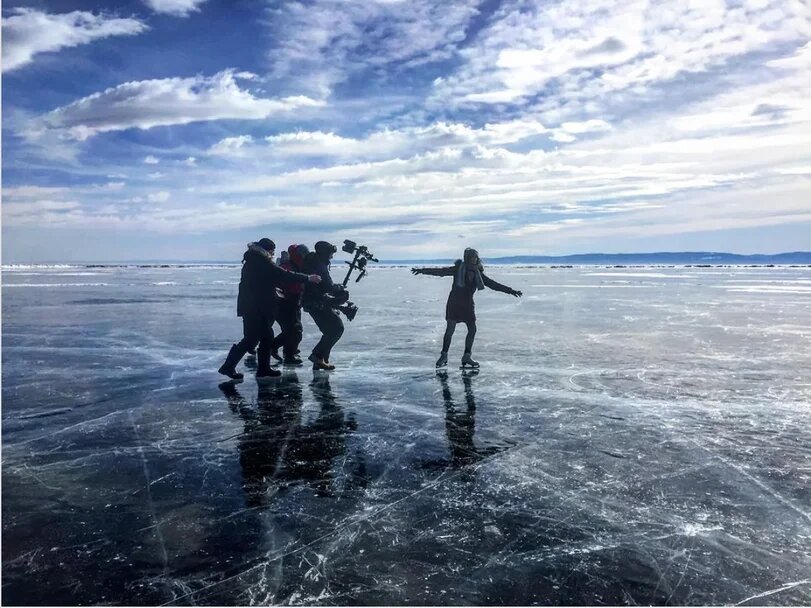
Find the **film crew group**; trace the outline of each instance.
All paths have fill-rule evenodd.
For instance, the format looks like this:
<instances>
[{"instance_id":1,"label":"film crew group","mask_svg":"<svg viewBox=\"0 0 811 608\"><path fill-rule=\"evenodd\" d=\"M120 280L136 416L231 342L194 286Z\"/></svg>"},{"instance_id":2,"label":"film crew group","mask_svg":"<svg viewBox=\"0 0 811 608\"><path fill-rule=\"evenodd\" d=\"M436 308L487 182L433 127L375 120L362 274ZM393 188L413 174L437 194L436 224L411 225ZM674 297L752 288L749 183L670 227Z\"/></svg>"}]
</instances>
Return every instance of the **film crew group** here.
<instances>
[{"instance_id":1,"label":"film crew group","mask_svg":"<svg viewBox=\"0 0 811 608\"><path fill-rule=\"evenodd\" d=\"M315 274L311 275L285 270L274 263L275 245L271 239L264 238L255 243L250 243L243 257L237 304L237 314L243 320L243 339L232 346L225 361L218 371L235 380L243 379L243 375L236 371L236 367L247 352L255 348L257 352L257 378L279 376L280 372L269 367L274 338L272 326L276 320L279 308L277 289L288 283L307 284L316 284L321 282L321 277Z\"/></svg>"},{"instance_id":2,"label":"film crew group","mask_svg":"<svg viewBox=\"0 0 811 608\"><path fill-rule=\"evenodd\" d=\"M257 378L275 377L282 373L270 367L271 355L282 349L285 365L299 365L303 362L297 355L302 336L301 307L310 314L322 335L309 357L314 369L331 370L335 368L329 361L331 350L343 333L344 327L337 311L341 311L351 320L358 310L349 300L345 285L335 285L329 273L330 261L337 250L335 246L324 241L316 243L312 252L304 245L291 245L280 266L274 262L275 244L268 237L250 244L244 255L238 295L237 314L243 320L243 339L232 346L225 361L218 372L238 381L244 376L235 369L245 354L257 348ZM360 268L365 275L365 258L362 265L356 259L367 252L365 247L358 248L350 241L345 241L344 251L360 250L349 269ZM278 321L282 331L275 338L272 327Z\"/></svg>"}]
</instances>

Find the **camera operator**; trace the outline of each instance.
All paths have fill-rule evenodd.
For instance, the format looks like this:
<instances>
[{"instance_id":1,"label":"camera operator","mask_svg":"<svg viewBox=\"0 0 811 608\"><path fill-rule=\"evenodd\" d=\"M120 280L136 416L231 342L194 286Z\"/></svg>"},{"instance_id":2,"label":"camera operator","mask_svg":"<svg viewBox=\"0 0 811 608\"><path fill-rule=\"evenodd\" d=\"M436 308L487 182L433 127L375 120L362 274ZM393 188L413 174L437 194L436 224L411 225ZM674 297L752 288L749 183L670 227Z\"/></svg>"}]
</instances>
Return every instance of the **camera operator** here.
<instances>
[{"instance_id":1,"label":"camera operator","mask_svg":"<svg viewBox=\"0 0 811 608\"><path fill-rule=\"evenodd\" d=\"M335 308L347 302L349 293L340 285L334 284L330 275L330 261L338 249L332 244L324 241L319 241L314 246L314 251L309 253L304 259L304 269L306 273L319 276L321 280L318 284L308 283L304 288L303 307L310 315L323 335L316 345L308 359L313 362L313 369L332 370L336 367L329 362L331 350L343 334L344 326Z\"/></svg>"},{"instance_id":2,"label":"camera operator","mask_svg":"<svg viewBox=\"0 0 811 608\"><path fill-rule=\"evenodd\" d=\"M271 239L264 238L255 243L249 243L243 259L237 306L237 315L243 318L243 338L239 343L232 345L225 361L218 371L234 380L241 380L244 376L236 370L236 366L248 350L257 346L257 379L281 375L282 373L269 367L273 337L272 327L277 313L277 298L276 287L288 282L316 284L322 280L320 276L313 274L309 275L286 271L274 263L275 245Z\"/></svg>"}]
</instances>

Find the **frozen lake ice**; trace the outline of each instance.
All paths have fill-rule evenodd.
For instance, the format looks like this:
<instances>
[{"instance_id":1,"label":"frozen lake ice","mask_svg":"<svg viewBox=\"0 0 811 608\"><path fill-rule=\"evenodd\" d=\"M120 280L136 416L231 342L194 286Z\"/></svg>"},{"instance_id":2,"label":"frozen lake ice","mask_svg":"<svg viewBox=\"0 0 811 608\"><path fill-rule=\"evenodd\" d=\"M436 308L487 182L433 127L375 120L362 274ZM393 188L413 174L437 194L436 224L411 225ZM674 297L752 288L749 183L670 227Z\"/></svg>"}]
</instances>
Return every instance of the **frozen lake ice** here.
<instances>
[{"instance_id":1,"label":"frozen lake ice","mask_svg":"<svg viewBox=\"0 0 811 608\"><path fill-rule=\"evenodd\" d=\"M483 364L478 375L457 370L465 328L458 328L447 374L434 372L450 279L411 276L406 268L375 268L351 293L360 310L332 355L339 370L327 374L300 367L269 383L224 384L216 370L241 328L234 311L239 267L96 268L90 267L10 267L3 271L2 430L2 597L4 604L488 604L811 604L811 268L489 268L490 277L525 292L522 300L487 291L477 295L479 330L473 355ZM317 334L308 319L302 349L306 354Z\"/></svg>"}]
</instances>

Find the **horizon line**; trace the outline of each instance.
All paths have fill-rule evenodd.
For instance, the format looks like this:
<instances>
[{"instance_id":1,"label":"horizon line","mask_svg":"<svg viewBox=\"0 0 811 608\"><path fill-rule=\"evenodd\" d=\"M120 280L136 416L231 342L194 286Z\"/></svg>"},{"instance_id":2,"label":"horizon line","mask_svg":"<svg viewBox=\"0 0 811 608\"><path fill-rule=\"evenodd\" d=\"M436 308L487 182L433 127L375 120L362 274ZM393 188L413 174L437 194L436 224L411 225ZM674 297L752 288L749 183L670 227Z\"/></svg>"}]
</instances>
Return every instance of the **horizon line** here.
<instances>
[{"instance_id":1,"label":"horizon line","mask_svg":"<svg viewBox=\"0 0 811 608\"><path fill-rule=\"evenodd\" d=\"M482 259L491 261L508 260L523 258L533 258L551 260L560 260L593 257L647 256L700 255L725 256L741 258L768 258L795 255L811 256L811 251L799 250L774 253L738 253L719 251L666 251L644 252L625 252L613 253L595 252L557 255L539 254L517 254L497 256L487 256ZM216 260L154 258L151 259L91 260L76 260L70 261L62 260L2 262L2 266L27 265L66 265L79 264L83 265L94 264L104 265L113 264L238 264L238 261ZM384 259L379 260L381 264L402 264L422 262L441 262L458 259L458 255L449 257L435 257Z\"/></svg>"}]
</instances>

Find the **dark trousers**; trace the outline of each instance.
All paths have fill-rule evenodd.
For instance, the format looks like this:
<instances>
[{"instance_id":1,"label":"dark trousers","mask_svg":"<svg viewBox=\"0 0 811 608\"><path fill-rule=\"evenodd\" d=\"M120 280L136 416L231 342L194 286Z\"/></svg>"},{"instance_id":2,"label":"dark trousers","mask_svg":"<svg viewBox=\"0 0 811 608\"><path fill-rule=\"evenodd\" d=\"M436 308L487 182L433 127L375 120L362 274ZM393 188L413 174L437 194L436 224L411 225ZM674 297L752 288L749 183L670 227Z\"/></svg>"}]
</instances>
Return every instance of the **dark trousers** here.
<instances>
[{"instance_id":1,"label":"dark trousers","mask_svg":"<svg viewBox=\"0 0 811 608\"><path fill-rule=\"evenodd\" d=\"M475 321L466 321L467 329L467 333L465 341L465 352L470 353L471 352L477 329ZM448 352L457 322L449 320L447 322L445 334L444 333L442 352Z\"/></svg>"},{"instance_id":2,"label":"dark trousers","mask_svg":"<svg viewBox=\"0 0 811 608\"><path fill-rule=\"evenodd\" d=\"M284 299L279 301L277 316L276 320L281 327L281 333L273 339L273 348L283 347L283 353L285 358L291 358L298 352L298 348L303 336L303 330L301 318L301 308L297 299Z\"/></svg>"},{"instance_id":3,"label":"dark trousers","mask_svg":"<svg viewBox=\"0 0 811 608\"><path fill-rule=\"evenodd\" d=\"M322 333L322 337L313 349L312 353L316 356L328 361L333 347L343 334L344 326L342 321L339 316L338 312L331 308L324 308L322 309L310 309L308 311L318 328Z\"/></svg>"},{"instance_id":4,"label":"dark trousers","mask_svg":"<svg viewBox=\"0 0 811 608\"><path fill-rule=\"evenodd\" d=\"M243 338L237 345L241 356L258 345L257 356L257 363L259 368L262 369L270 366L270 354L274 337L272 326L274 322L274 317L267 315L256 315L252 314L242 316L243 324Z\"/></svg>"}]
</instances>

